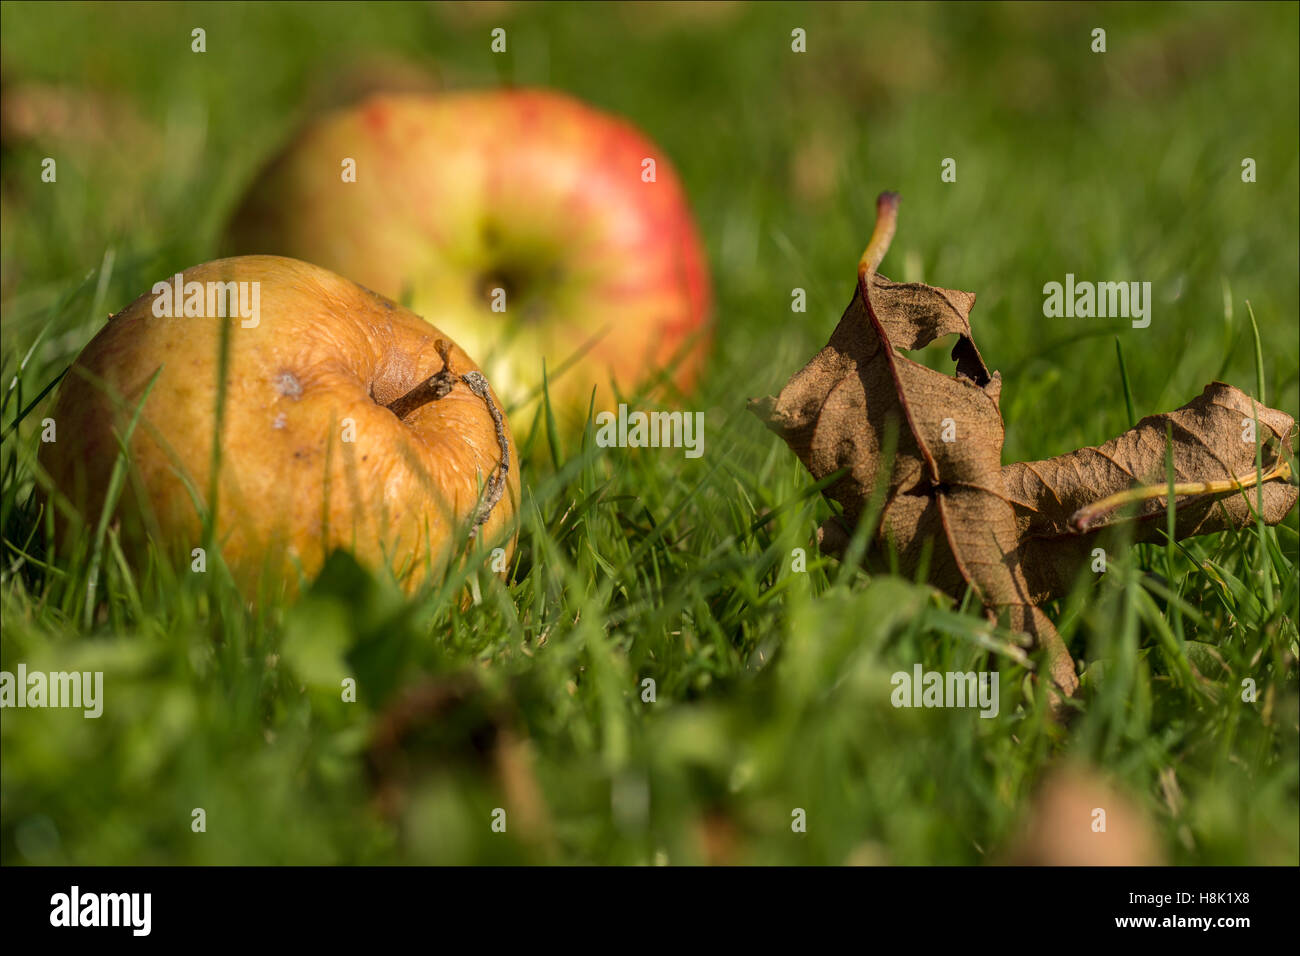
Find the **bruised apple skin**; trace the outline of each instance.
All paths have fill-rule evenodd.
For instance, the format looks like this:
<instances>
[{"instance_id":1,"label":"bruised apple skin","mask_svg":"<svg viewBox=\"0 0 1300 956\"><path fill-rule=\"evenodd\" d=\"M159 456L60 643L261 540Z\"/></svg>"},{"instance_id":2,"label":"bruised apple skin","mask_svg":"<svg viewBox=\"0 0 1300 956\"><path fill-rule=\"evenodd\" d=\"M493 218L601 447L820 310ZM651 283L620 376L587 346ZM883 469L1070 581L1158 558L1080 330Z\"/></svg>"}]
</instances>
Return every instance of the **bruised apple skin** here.
<instances>
[{"instance_id":1,"label":"bruised apple skin","mask_svg":"<svg viewBox=\"0 0 1300 956\"><path fill-rule=\"evenodd\" d=\"M444 94L380 94L316 120L305 129L256 181L232 220L226 239L230 252L289 255L321 264L401 302L435 320L479 359L493 385L511 405L540 390L544 358L552 400L585 413L595 386L598 408L612 408L611 380L627 392L671 365L673 382L685 393L693 386L709 343L710 286L706 258L683 190L667 158L633 126L566 96L534 89ZM345 181L345 160L355 161L355 181Z\"/></svg>"},{"instance_id":2,"label":"bruised apple skin","mask_svg":"<svg viewBox=\"0 0 1300 956\"><path fill-rule=\"evenodd\" d=\"M190 567L192 550L203 545L203 524L189 489L206 505L210 493L222 325L228 326L228 364L215 536L225 561L247 597L266 588L295 594L300 572L310 580L333 548L347 549L372 570L388 566L408 591L440 575L472 546L504 548L509 561L519 498L518 462L509 429L465 380L483 382L473 361L433 325L375 293L322 268L285 257L251 256L214 261L187 269L181 276L183 299L173 311L158 285L117 314L86 346L61 384L54 411L58 440L43 446L39 458L57 490L93 528L98 519L119 446L152 378L157 374L129 443L132 466L116 513L125 540L140 549L150 537L181 567ZM422 401L416 387L445 369L443 395ZM213 283L237 283L241 299L207 300ZM485 491L494 479L500 497L488 512ZM502 442L508 444L508 470L500 475Z\"/></svg>"}]
</instances>

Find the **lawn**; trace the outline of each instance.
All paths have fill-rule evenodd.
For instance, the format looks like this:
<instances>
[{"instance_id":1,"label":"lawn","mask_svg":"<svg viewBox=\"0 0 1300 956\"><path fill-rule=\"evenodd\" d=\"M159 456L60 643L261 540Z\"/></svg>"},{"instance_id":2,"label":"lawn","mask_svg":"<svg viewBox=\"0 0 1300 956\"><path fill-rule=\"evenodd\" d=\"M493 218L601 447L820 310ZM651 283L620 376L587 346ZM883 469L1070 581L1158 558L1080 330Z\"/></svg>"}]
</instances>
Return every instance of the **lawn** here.
<instances>
[{"instance_id":1,"label":"lawn","mask_svg":"<svg viewBox=\"0 0 1300 956\"><path fill-rule=\"evenodd\" d=\"M826 341L850 298L881 190L901 192L900 226L882 273L978 293L971 320L985 362L1003 374L1004 462L1044 458L1111 439L1140 416L1173 410L1221 379L1296 417L1300 412L1300 48L1297 4L630 4L6 4L0 10L4 88L0 489L0 669L104 671L104 713L7 708L0 723L0 860L6 864L235 863L614 863L975 864L1050 858L1067 840L1030 822L1072 794L1085 832L1098 805L1156 860L1180 864L1300 864L1300 531L1295 510L1280 524L1159 545L1111 546L1109 568L1047 608L1082 669L1079 701L1059 720L1006 633L990 644L976 601L951 602L923 582L867 572L818 554L811 535L832 510L794 455L746 409L749 398L775 393ZM339 553L300 601L250 610L226 578L130 565L107 532L93 555L48 561L33 492L48 390L103 322L165 276L221 255L221 230L245 187L302 121L362 84L417 79L451 89L511 84L556 87L633 121L671 156L691 198L713 271L715 342L699 391L678 404L705 413L705 453L598 447L587 432L516 421L524 489L519 553L506 582L484 582L481 604L460 611L456 577L411 599ZM892 707L890 675L919 665L935 671L998 671L1000 712ZM1044 316L1043 285L1066 278L1151 282L1152 322ZM489 30L508 29L509 53L491 54ZM45 156L58 157L58 183L41 182ZM193 28L206 29L207 53L190 52ZM358 700L341 700L340 680L357 678ZM951 371L945 351L930 349L925 362ZM791 313L792 290L806 291L807 312ZM791 51L793 29L806 30L807 52Z\"/></svg>"}]
</instances>

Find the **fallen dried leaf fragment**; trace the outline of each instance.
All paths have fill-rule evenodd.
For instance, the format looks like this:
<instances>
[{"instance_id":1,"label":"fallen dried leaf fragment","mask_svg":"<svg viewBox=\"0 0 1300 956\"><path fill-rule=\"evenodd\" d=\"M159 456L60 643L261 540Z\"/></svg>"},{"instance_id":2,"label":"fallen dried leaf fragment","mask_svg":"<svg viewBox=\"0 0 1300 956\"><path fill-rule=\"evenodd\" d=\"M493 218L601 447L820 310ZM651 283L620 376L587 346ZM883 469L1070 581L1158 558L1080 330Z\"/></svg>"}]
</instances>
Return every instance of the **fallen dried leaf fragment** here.
<instances>
[{"instance_id":1,"label":"fallen dried leaf fragment","mask_svg":"<svg viewBox=\"0 0 1300 956\"><path fill-rule=\"evenodd\" d=\"M1121 520L1133 520L1138 540L1155 539L1164 527L1166 490L1133 492L1133 485L1161 485L1165 479L1166 427L1172 426L1178 538L1254 523L1255 494L1262 494L1264 521L1277 524L1296 503L1297 489L1285 481L1293 420L1284 413L1263 407L1233 387L1213 382L1200 397L1174 412L1150 417L1112 441L1045 461L1002 465L1001 375L988 370L976 346L968 319L976 295L917 283L894 283L877 273L897 226L898 195L886 192L878 198L876 229L860 263L856 292L827 345L775 396L750 402L751 409L790 446L816 480L846 468L846 473L823 492L843 506L843 518L832 518L817 533L822 549L841 553L882 479L886 491L873 550L877 556L892 545L906 574L928 559L928 581L956 598L970 587L991 616L1032 637L1046 652L1052 681L1069 695L1078 687L1074 664L1054 626L1037 605L1066 593L1102 530ZM902 354L955 333L955 376L935 371ZM1255 477L1255 443L1241 441L1244 418L1259 421L1265 483L1246 494ZM1122 492L1137 510L1111 507Z\"/></svg>"}]
</instances>

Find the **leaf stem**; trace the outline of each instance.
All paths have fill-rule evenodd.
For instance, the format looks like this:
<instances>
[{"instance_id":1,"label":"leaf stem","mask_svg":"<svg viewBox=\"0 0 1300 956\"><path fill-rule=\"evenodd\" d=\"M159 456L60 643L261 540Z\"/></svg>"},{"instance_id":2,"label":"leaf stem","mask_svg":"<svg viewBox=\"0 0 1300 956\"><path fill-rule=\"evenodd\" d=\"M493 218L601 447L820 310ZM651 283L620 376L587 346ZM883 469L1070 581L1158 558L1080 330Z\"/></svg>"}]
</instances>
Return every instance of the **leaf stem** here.
<instances>
[{"instance_id":1,"label":"leaf stem","mask_svg":"<svg viewBox=\"0 0 1300 956\"><path fill-rule=\"evenodd\" d=\"M1267 472L1250 476L1244 480L1232 479L1143 486L1138 486L1111 495L1077 510L1071 517L1068 523L1077 531L1086 531L1106 513L1126 504L1161 497L1171 493L1176 496L1216 494L1245 489L1274 479L1289 480L1293 474L1287 460L1280 460Z\"/></svg>"},{"instance_id":2,"label":"leaf stem","mask_svg":"<svg viewBox=\"0 0 1300 956\"><path fill-rule=\"evenodd\" d=\"M859 262L858 272L860 281L875 273L886 253L895 234L900 196L895 192L884 192L879 195L876 205L877 218L871 239Z\"/></svg>"}]
</instances>

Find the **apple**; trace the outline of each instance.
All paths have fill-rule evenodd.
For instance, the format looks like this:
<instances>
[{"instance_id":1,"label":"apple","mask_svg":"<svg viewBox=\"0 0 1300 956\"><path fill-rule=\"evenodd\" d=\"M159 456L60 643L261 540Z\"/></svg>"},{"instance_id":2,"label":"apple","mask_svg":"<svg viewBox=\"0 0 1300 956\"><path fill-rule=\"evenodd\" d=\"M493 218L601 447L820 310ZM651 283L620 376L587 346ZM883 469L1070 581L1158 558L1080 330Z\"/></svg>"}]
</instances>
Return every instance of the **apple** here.
<instances>
[{"instance_id":1,"label":"apple","mask_svg":"<svg viewBox=\"0 0 1300 956\"><path fill-rule=\"evenodd\" d=\"M159 283L111 319L83 350L60 385L53 414L56 441L42 445L39 460L51 481L65 536L82 518L93 528L98 522L122 440L129 436L130 470L115 516L130 547L142 549L150 537L188 568L205 541L204 515L210 506L223 337L227 353L214 538L244 595L295 593L299 574L311 578L334 547L346 548L371 569L389 568L408 591L439 576L474 547L500 547L494 570L504 570L512 550L520 481L515 446L495 395L472 360L434 326L378 294L317 266L281 257L251 256L212 261Z\"/></svg>"},{"instance_id":2,"label":"apple","mask_svg":"<svg viewBox=\"0 0 1300 956\"><path fill-rule=\"evenodd\" d=\"M310 123L257 180L233 217L226 238L232 252L282 254L318 263L401 301L444 328L478 358L494 386L512 406L540 390L544 358L553 401L585 413L593 386L599 390L597 408L611 408L611 381L627 392L671 366L671 378L683 392L692 388L708 345L709 281L705 257L682 186L665 156L633 126L564 95L535 89L443 94L379 94Z\"/></svg>"}]
</instances>

